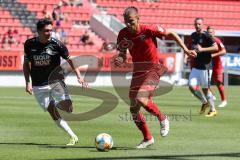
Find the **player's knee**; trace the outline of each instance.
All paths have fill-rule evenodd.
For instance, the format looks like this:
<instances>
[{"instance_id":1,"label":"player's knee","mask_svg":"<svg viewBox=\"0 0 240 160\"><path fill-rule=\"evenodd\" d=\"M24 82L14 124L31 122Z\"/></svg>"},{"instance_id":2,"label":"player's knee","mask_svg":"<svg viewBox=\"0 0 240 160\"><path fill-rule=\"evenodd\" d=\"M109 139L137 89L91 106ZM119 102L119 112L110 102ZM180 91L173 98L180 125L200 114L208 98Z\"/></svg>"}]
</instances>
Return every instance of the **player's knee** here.
<instances>
[{"instance_id":1,"label":"player's knee","mask_svg":"<svg viewBox=\"0 0 240 160\"><path fill-rule=\"evenodd\" d=\"M189 90L192 92L194 92L199 89L195 86L189 86Z\"/></svg>"},{"instance_id":2,"label":"player's knee","mask_svg":"<svg viewBox=\"0 0 240 160\"><path fill-rule=\"evenodd\" d=\"M53 112L55 105L54 101L51 101L48 106L47 110L49 111L47 112Z\"/></svg>"},{"instance_id":3,"label":"player's knee","mask_svg":"<svg viewBox=\"0 0 240 160\"><path fill-rule=\"evenodd\" d=\"M58 120L60 117L59 112L58 114L56 107L55 109L55 104L52 100L49 104L47 111L48 111L51 116L53 120Z\"/></svg>"},{"instance_id":4,"label":"player's knee","mask_svg":"<svg viewBox=\"0 0 240 160\"><path fill-rule=\"evenodd\" d=\"M207 88L202 88L202 90L205 96L207 97L210 93L209 89Z\"/></svg>"},{"instance_id":5,"label":"player's knee","mask_svg":"<svg viewBox=\"0 0 240 160\"><path fill-rule=\"evenodd\" d=\"M64 101L60 101L57 105L58 108L67 112L72 112L73 110L72 101L70 100L62 100Z\"/></svg>"},{"instance_id":6,"label":"player's knee","mask_svg":"<svg viewBox=\"0 0 240 160\"><path fill-rule=\"evenodd\" d=\"M136 100L137 102L144 106L147 106L148 104L148 98L144 97L137 97Z\"/></svg>"}]
</instances>

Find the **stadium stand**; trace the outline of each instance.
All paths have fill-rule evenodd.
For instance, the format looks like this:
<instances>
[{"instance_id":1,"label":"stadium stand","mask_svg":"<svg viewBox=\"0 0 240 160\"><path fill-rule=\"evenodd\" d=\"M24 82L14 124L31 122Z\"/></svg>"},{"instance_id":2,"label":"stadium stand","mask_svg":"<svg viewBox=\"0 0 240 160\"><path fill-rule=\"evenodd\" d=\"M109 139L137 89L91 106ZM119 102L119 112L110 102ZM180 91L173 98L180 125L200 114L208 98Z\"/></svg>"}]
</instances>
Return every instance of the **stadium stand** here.
<instances>
[{"instance_id":1,"label":"stadium stand","mask_svg":"<svg viewBox=\"0 0 240 160\"><path fill-rule=\"evenodd\" d=\"M213 25L216 29L217 36L221 38L226 48L228 53L236 53L240 42L240 0L81 0L81 5L71 5L64 3L69 0L43 0L39 1L31 0L2 0L0 4L0 70L3 74L7 71L13 71L17 72L22 71L23 49L23 44L26 39L36 35L36 23L38 19L45 17L55 19L54 24L55 30L53 34L56 38L60 37L60 40L64 42L73 55L82 55L86 53L97 56L102 60L99 64L103 72L110 71L110 59L115 52L116 54L115 46L116 34L124 25L118 22L123 22L122 13L125 7L130 6L134 6L139 7L142 23L149 24L160 24L177 32L184 40L186 45L190 37L189 36L194 29L193 22L196 17L201 17L205 19L205 25ZM181 76L181 64L176 62L182 62L181 58L182 54L169 39L165 38L161 41L159 39L160 49L159 50L165 61L173 70L169 69L171 79L179 79ZM225 58L225 65L235 65L238 70L228 70L228 73L240 75L238 64L239 55L233 54L229 57ZM83 40L84 33L89 34L89 41ZM52 14L55 9L57 16Z\"/></svg>"},{"instance_id":2,"label":"stadium stand","mask_svg":"<svg viewBox=\"0 0 240 160\"><path fill-rule=\"evenodd\" d=\"M152 24L157 23L162 24L168 28L179 29L191 29L192 27L193 19L197 17L201 17L206 19L206 25L213 25L220 30L239 30L240 26L239 20L240 14L239 12L240 8L240 1L220 1L212 0L208 1L204 0L182 0L178 1L174 0L161 0L158 2L147 3L145 2L129 0L121 0L117 1L113 0L97 0L98 7L106 9L108 14L114 15L122 21L123 21L122 17L122 13L123 9L127 6L137 6L140 10L141 19L143 23Z\"/></svg>"},{"instance_id":3,"label":"stadium stand","mask_svg":"<svg viewBox=\"0 0 240 160\"><path fill-rule=\"evenodd\" d=\"M12 1L5 1L1 3L0 14L2 15L0 19L0 37L2 43L2 39L9 29L17 30L19 34L20 43L16 44L10 44L5 46L1 45L1 48L8 50L23 50L23 44L26 39L35 35L36 33L35 24L37 20L44 17L47 11L51 17L53 11L58 5L60 1L56 0L51 1L45 0L38 1L26 0L18 0L14 2ZM60 22L60 26L54 26L60 28L60 30L64 30L65 34L67 40L65 41L70 50L94 52L98 51L101 47L104 41L92 31L88 26L90 18L93 12L91 10L90 5L72 6L62 5L61 10L66 18ZM91 39L95 43L92 45L82 45L80 42L80 38L83 34L87 29Z\"/></svg>"},{"instance_id":4,"label":"stadium stand","mask_svg":"<svg viewBox=\"0 0 240 160\"><path fill-rule=\"evenodd\" d=\"M214 25L218 30L233 31L239 31L240 25L240 2L235 0L228 1L228 0L180 0L161 0L157 2L147 2L139 0L95 0L97 8L88 0L83 0L81 5L75 6L68 5L61 0L51 0L53 1L45 0L38 1L28 0L16 0L12 1L7 0L0 3L0 33L1 43L9 29L18 31L18 38L20 42L16 44L15 43L3 46L3 45L0 46L4 49L19 50L23 49L22 44L26 39L36 34L35 23L39 18L48 17L53 18L52 15L54 9L61 3L60 11L63 16L60 22L55 23L56 27L60 28L61 32L64 32L65 39L64 41L71 50L84 51L98 51L104 42L102 38L95 33L88 25L92 15L98 11L107 11L107 14L114 15L123 22L122 14L123 10L126 6L134 5L140 8L141 22L148 24L162 24L165 28L180 29L187 29L185 30L193 29L193 19L197 17L202 17L206 19L205 24L210 25ZM80 39L80 38L86 30L87 30L94 45L82 45ZM56 28L57 32L60 30Z\"/></svg>"}]
</instances>

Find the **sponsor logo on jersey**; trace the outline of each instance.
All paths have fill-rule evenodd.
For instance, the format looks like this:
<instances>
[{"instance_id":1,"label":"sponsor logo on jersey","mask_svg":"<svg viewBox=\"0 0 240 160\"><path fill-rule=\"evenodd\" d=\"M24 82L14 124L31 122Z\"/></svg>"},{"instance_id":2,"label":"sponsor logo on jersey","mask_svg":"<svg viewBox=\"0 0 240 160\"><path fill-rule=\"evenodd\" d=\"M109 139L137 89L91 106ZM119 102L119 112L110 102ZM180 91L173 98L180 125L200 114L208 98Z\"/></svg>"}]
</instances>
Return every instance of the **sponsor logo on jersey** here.
<instances>
[{"instance_id":1,"label":"sponsor logo on jersey","mask_svg":"<svg viewBox=\"0 0 240 160\"><path fill-rule=\"evenodd\" d=\"M51 59L51 57L49 55L45 54L43 55L33 55L34 65L37 66L46 66L50 65Z\"/></svg>"},{"instance_id":2,"label":"sponsor logo on jersey","mask_svg":"<svg viewBox=\"0 0 240 160\"><path fill-rule=\"evenodd\" d=\"M146 37L146 35L142 35L144 34L140 35L140 37L141 41L145 41Z\"/></svg>"},{"instance_id":3,"label":"sponsor logo on jersey","mask_svg":"<svg viewBox=\"0 0 240 160\"><path fill-rule=\"evenodd\" d=\"M50 49L52 48L47 48L46 51L47 54L50 55L54 55L52 50Z\"/></svg>"}]
</instances>

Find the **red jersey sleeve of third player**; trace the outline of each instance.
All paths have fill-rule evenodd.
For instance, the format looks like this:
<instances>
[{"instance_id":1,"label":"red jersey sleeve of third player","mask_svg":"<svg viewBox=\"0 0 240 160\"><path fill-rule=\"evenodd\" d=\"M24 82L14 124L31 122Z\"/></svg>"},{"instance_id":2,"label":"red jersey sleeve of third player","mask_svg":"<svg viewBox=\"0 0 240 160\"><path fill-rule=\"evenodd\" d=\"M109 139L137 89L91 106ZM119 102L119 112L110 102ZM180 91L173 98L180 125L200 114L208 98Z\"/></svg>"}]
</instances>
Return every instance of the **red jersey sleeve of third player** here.
<instances>
[{"instance_id":1,"label":"red jersey sleeve of third player","mask_svg":"<svg viewBox=\"0 0 240 160\"><path fill-rule=\"evenodd\" d=\"M213 71L218 72L218 71L221 72L222 70L222 65L221 56L216 56L218 57L214 57L212 60ZM225 48L223 44L219 38L215 37L214 36L214 41L217 43L218 47L218 51L216 52L218 52Z\"/></svg>"}]
</instances>

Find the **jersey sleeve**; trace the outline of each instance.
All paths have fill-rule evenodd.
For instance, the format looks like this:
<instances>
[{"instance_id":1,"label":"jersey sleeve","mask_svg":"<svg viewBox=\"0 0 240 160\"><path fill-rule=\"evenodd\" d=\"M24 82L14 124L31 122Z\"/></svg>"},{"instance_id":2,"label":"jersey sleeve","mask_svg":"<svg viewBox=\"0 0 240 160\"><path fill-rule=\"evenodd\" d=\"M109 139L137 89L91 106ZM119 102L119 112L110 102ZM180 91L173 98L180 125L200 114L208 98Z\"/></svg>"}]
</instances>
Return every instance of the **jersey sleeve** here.
<instances>
[{"instance_id":1,"label":"jersey sleeve","mask_svg":"<svg viewBox=\"0 0 240 160\"><path fill-rule=\"evenodd\" d=\"M219 45L221 50L225 48L224 44L220 41Z\"/></svg>"},{"instance_id":2,"label":"jersey sleeve","mask_svg":"<svg viewBox=\"0 0 240 160\"><path fill-rule=\"evenodd\" d=\"M124 32L125 31L121 30L118 35L117 40L117 50L121 52L126 52L127 50L128 49L133 45L131 41L126 38L128 37L125 37Z\"/></svg>"},{"instance_id":3,"label":"jersey sleeve","mask_svg":"<svg viewBox=\"0 0 240 160\"><path fill-rule=\"evenodd\" d=\"M67 48L63 43L59 41L58 43L60 55L62 58L66 60L70 58L69 52Z\"/></svg>"},{"instance_id":4,"label":"jersey sleeve","mask_svg":"<svg viewBox=\"0 0 240 160\"><path fill-rule=\"evenodd\" d=\"M206 35L206 39L208 43L209 47L215 45L216 43L211 35L207 33Z\"/></svg>"},{"instance_id":5,"label":"jersey sleeve","mask_svg":"<svg viewBox=\"0 0 240 160\"><path fill-rule=\"evenodd\" d=\"M30 44L28 40L24 43L24 60L26 60L30 61Z\"/></svg>"},{"instance_id":6,"label":"jersey sleeve","mask_svg":"<svg viewBox=\"0 0 240 160\"><path fill-rule=\"evenodd\" d=\"M166 35L166 29L159 25L151 25L153 26L149 26L148 29L149 30L152 37L156 37L160 38Z\"/></svg>"},{"instance_id":7,"label":"jersey sleeve","mask_svg":"<svg viewBox=\"0 0 240 160\"><path fill-rule=\"evenodd\" d=\"M221 50L225 48L224 44L222 43L220 39L216 38L214 39L217 44L219 48L219 50Z\"/></svg>"}]
</instances>

